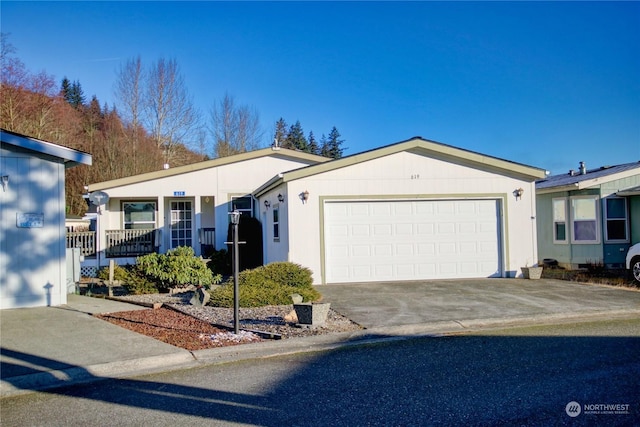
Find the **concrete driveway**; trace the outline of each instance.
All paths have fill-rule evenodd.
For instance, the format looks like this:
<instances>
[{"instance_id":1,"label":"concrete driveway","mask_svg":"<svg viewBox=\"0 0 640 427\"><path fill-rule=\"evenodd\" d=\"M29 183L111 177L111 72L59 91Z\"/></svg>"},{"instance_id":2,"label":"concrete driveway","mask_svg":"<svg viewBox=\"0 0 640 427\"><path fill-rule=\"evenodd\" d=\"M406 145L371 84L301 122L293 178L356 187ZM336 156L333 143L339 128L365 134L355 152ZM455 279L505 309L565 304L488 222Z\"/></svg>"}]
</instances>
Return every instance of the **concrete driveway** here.
<instances>
[{"instance_id":1,"label":"concrete driveway","mask_svg":"<svg viewBox=\"0 0 640 427\"><path fill-rule=\"evenodd\" d=\"M467 279L463 280L439 280L429 281L343 284L318 286L318 290L322 293L325 301L331 302L332 308L368 329L392 328L401 326L456 323L462 328L510 323L539 322L600 316L640 316L640 291L555 280L495 279Z\"/></svg>"}]
</instances>

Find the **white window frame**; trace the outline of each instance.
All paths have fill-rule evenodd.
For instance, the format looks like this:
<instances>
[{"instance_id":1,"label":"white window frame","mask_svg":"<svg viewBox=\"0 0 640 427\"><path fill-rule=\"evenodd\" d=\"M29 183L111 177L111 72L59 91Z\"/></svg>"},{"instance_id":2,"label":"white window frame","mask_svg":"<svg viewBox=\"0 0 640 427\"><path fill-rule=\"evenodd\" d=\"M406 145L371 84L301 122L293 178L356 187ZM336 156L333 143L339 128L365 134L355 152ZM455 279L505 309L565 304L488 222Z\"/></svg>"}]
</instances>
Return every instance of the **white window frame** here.
<instances>
[{"instance_id":1,"label":"white window frame","mask_svg":"<svg viewBox=\"0 0 640 427\"><path fill-rule=\"evenodd\" d=\"M180 246L193 247L195 215L194 208L194 201L189 199L173 199L169 201L170 223L171 232L169 237L170 241L170 247L173 249ZM188 217L181 217L186 213L188 213ZM177 236L173 235L177 232ZM175 209L174 208L174 204L176 204Z\"/></svg>"},{"instance_id":2,"label":"white window frame","mask_svg":"<svg viewBox=\"0 0 640 427\"><path fill-rule=\"evenodd\" d=\"M272 214L273 228L272 226L273 234L273 238L275 242L276 242L280 241L280 220L279 205L274 205L274 206L272 210Z\"/></svg>"},{"instance_id":3,"label":"white window frame","mask_svg":"<svg viewBox=\"0 0 640 427\"><path fill-rule=\"evenodd\" d=\"M587 195L585 196L574 196L569 198L570 203L569 204L571 229L571 244L599 244L601 241L599 198L597 195ZM595 238L590 240L580 239L579 241L576 237L576 226L578 222L594 222L594 230ZM577 212L577 208L576 204L583 202L586 200L592 201L595 218L583 219L585 212Z\"/></svg>"},{"instance_id":4,"label":"white window frame","mask_svg":"<svg viewBox=\"0 0 640 427\"><path fill-rule=\"evenodd\" d=\"M623 197L618 197L613 196L602 199L602 203L603 203L602 207L605 219L604 223L605 241L612 243L629 243L629 215L628 204L627 199ZM624 225L625 239L609 239L609 230L608 225L609 221L624 221ZM611 200L622 200L624 204L624 218L609 218L608 203Z\"/></svg>"},{"instance_id":5,"label":"white window frame","mask_svg":"<svg viewBox=\"0 0 640 427\"><path fill-rule=\"evenodd\" d=\"M130 227L127 228L128 225L133 224L145 224L150 226L143 229L151 229L151 230L156 228L157 210L157 202L150 200L129 200L127 201L122 201L122 207L121 205L122 213L122 223L123 229L134 229ZM149 204L154 206L153 213L153 221L126 221L125 208L127 204Z\"/></svg>"},{"instance_id":6,"label":"white window frame","mask_svg":"<svg viewBox=\"0 0 640 427\"><path fill-rule=\"evenodd\" d=\"M230 212L234 211L235 200L240 199L249 199L250 201L250 208L246 209L238 209L238 210L241 214L242 215L247 215L250 217L254 217L254 202L255 204L254 198L250 195L240 195L238 196L231 196L231 202L229 205Z\"/></svg>"},{"instance_id":7,"label":"white window frame","mask_svg":"<svg viewBox=\"0 0 640 427\"><path fill-rule=\"evenodd\" d=\"M552 199L552 226L553 242L557 244L567 244L569 240L569 230L567 206L568 207L567 198L563 197L564 198L556 198ZM557 239L557 227L562 224L564 227L564 239ZM563 204L561 211L556 209L556 203L561 203ZM558 216L560 213L562 216L560 219Z\"/></svg>"}]
</instances>

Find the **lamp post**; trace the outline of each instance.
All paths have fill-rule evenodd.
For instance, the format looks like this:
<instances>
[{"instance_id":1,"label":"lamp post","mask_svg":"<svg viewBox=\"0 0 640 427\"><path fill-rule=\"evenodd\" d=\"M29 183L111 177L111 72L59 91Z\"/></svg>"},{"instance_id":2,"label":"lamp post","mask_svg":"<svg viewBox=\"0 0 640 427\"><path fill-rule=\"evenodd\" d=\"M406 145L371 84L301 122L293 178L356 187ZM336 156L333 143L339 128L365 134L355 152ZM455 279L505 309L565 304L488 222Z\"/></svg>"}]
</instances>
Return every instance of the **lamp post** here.
<instances>
[{"instance_id":1,"label":"lamp post","mask_svg":"<svg viewBox=\"0 0 640 427\"><path fill-rule=\"evenodd\" d=\"M238 226L240 218L240 213L237 209L229 214L231 218L232 228L232 239L233 243L232 250L232 256L234 280L234 333L239 335L239 288L238 277L239 271L238 230Z\"/></svg>"}]
</instances>

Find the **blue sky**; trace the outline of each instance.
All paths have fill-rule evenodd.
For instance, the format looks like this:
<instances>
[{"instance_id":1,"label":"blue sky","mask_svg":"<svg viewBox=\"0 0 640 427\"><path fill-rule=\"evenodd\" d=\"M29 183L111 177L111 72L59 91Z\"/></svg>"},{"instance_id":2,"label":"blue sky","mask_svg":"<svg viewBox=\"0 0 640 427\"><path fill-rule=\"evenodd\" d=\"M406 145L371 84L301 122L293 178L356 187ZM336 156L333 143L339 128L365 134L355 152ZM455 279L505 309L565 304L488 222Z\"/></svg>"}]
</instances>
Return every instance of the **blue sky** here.
<instances>
[{"instance_id":1,"label":"blue sky","mask_svg":"<svg viewBox=\"0 0 640 427\"><path fill-rule=\"evenodd\" d=\"M139 55L147 65L162 57L177 60L195 105L207 116L211 106L228 92L238 104L253 106L258 111L268 144L276 120L282 117L291 125L298 119L307 135L311 129L318 138L336 126L345 140L346 156L418 136L473 151L549 170L553 174L564 173L585 161L588 168L640 161L640 2L146 2L17 2L3 0L0 4L1 31L8 34L18 56L31 72L46 71L59 81L64 77L80 82L87 98L96 95L101 103L112 104L116 71L123 62Z\"/></svg>"}]
</instances>

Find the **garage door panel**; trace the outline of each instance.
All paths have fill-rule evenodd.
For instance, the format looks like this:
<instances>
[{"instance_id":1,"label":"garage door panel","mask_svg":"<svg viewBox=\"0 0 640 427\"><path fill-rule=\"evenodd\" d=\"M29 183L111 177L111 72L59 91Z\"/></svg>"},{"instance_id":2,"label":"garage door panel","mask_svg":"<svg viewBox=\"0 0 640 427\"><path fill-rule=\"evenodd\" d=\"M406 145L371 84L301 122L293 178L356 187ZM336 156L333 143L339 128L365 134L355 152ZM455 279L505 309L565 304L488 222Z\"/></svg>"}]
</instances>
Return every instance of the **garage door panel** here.
<instances>
[{"instance_id":1,"label":"garage door panel","mask_svg":"<svg viewBox=\"0 0 640 427\"><path fill-rule=\"evenodd\" d=\"M353 245L352 248L352 256L357 257L367 257L371 256L371 247L367 245ZM347 254L348 256L348 251Z\"/></svg>"},{"instance_id":2,"label":"garage door panel","mask_svg":"<svg viewBox=\"0 0 640 427\"><path fill-rule=\"evenodd\" d=\"M325 204L325 270L327 283L392 280L397 279L409 280L466 277L487 277L500 274L499 213L497 200L437 200L433 201L329 202Z\"/></svg>"},{"instance_id":3,"label":"garage door panel","mask_svg":"<svg viewBox=\"0 0 640 427\"><path fill-rule=\"evenodd\" d=\"M414 228L413 224L408 223L410 224L400 223L402 224L396 224L395 229L395 234L398 236L410 236L414 233Z\"/></svg>"},{"instance_id":4,"label":"garage door panel","mask_svg":"<svg viewBox=\"0 0 640 427\"><path fill-rule=\"evenodd\" d=\"M421 243L423 244L418 244L418 250L417 254L422 256L427 255L434 255L436 252L436 248L434 243Z\"/></svg>"},{"instance_id":5,"label":"garage door panel","mask_svg":"<svg viewBox=\"0 0 640 427\"><path fill-rule=\"evenodd\" d=\"M424 235L431 235L435 234L435 225L430 223L420 223L416 225L417 233L417 234Z\"/></svg>"},{"instance_id":6,"label":"garage door panel","mask_svg":"<svg viewBox=\"0 0 640 427\"><path fill-rule=\"evenodd\" d=\"M393 235L392 231L393 227L389 224L379 224L374 226L373 231L374 236L379 237L381 237L385 238L390 237Z\"/></svg>"}]
</instances>

